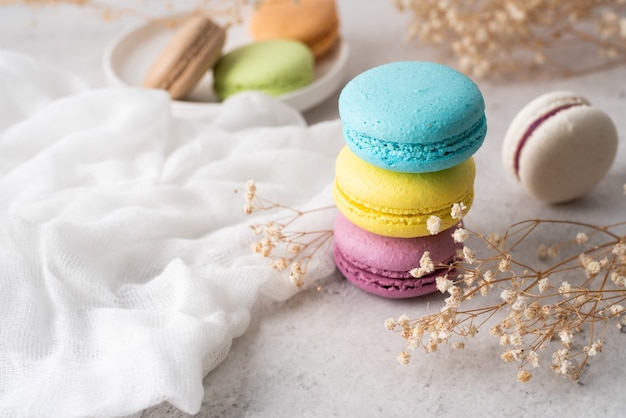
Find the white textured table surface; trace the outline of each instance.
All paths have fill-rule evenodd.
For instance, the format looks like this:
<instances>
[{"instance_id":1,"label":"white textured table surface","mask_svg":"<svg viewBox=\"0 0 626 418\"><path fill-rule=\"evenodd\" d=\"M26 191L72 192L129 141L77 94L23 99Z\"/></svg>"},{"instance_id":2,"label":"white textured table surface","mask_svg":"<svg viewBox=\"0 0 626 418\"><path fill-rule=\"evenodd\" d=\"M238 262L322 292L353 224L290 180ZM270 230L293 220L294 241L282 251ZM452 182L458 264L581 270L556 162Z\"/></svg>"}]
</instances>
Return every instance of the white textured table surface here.
<instances>
[{"instance_id":1,"label":"white textured table surface","mask_svg":"<svg viewBox=\"0 0 626 418\"><path fill-rule=\"evenodd\" d=\"M394 358L403 347L401 339L383 328L384 319L407 312L411 317L436 310L441 297L437 295L410 301L389 301L360 292L336 275L325 280L321 288L308 290L283 303L258 302L249 330L235 341L227 359L205 379L205 400L199 416L363 416L582 416L624 416L623 387L626 359L626 336L609 328L603 354L589 364L580 384L572 384L548 371L537 373L533 382L523 385L515 381L515 368L499 361L501 349L485 331L463 351L451 351L445 348L431 355L416 354L412 363L401 367ZM470 217L483 231L501 231L513 221L537 217L582 220L602 225L624 219L626 200L621 189L626 180L626 150L623 142L626 135L626 66L579 78L527 82L492 83L478 79L486 101L489 130L485 144L477 154L476 200ZM606 179L585 198L567 205L549 207L530 199L505 173L500 163L500 143L507 125L521 106L545 91L565 88L580 92L614 118L621 139L618 159ZM51 60L83 76L94 88L106 84L101 68L102 51L115 33L136 22L130 17L107 23L82 10L68 8L42 9L34 13L21 6L0 7L0 46ZM351 45L348 79L373 66L391 61L434 58L430 53L401 41L408 16L397 13L390 0L339 0L343 38ZM305 114L310 124L337 118L337 94ZM136 416L177 417L186 415L168 405L158 405ZM28 26L34 17L36 25Z\"/></svg>"}]
</instances>

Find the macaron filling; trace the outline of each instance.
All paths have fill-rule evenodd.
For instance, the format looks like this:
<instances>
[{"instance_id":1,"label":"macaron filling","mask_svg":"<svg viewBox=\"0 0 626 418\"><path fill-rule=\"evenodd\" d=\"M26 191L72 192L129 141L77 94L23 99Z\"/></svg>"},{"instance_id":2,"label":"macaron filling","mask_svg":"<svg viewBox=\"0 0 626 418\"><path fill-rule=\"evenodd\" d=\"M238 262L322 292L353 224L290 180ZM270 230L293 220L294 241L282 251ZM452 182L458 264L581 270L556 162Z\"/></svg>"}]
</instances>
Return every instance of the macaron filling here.
<instances>
[{"instance_id":1,"label":"macaron filling","mask_svg":"<svg viewBox=\"0 0 626 418\"><path fill-rule=\"evenodd\" d=\"M454 136L434 142L394 142L369 136L344 124L343 131L347 144L355 154L374 165L387 167L402 172L416 172L416 167L420 167L420 171L430 171L429 163L440 164L444 160L454 159L453 165L466 159L479 149L485 139L487 127L485 115L472 125L469 129ZM373 149L379 150L375 153L368 152Z\"/></svg>"},{"instance_id":2,"label":"macaron filling","mask_svg":"<svg viewBox=\"0 0 626 418\"><path fill-rule=\"evenodd\" d=\"M570 103L559 106L540 117L530 124L520 139L515 150L514 161L514 171L515 175L519 180L519 170L522 151L528 140L532 135L544 122L557 114L573 107L587 105L583 102L573 102L575 103Z\"/></svg>"}]
</instances>

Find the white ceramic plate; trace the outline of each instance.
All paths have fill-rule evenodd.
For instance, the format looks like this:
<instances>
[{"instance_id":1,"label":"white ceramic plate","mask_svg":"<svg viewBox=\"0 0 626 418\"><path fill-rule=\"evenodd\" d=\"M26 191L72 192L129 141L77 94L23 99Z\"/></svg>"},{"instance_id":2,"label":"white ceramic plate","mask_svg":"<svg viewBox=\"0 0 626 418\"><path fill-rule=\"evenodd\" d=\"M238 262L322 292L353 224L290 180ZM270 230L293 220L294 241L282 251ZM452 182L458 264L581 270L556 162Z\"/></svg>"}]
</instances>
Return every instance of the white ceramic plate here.
<instances>
[{"instance_id":1,"label":"white ceramic plate","mask_svg":"<svg viewBox=\"0 0 626 418\"><path fill-rule=\"evenodd\" d=\"M109 83L118 86L141 86L144 75L156 57L173 35L175 29L157 20L135 26L121 33L111 41L105 50L103 62L104 72ZM322 59L316 63L314 82L303 88L276 98L302 112L314 107L334 93L344 82L345 72L349 51L348 45L342 40ZM172 100L172 111L176 116L184 118L203 119L219 108L220 104L213 91L210 71L199 83L186 100ZM226 52L251 41L245 25L231 27L228 31L224 52Z\"/></svg>"}]
</instances>

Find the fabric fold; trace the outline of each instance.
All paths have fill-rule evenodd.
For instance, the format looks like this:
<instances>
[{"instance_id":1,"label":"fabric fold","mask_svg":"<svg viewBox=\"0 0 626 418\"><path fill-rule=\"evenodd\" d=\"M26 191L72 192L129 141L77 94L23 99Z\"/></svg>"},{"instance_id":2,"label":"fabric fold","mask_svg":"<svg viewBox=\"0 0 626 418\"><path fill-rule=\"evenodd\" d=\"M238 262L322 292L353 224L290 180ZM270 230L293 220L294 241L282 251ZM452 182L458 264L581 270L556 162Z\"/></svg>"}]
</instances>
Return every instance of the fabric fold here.
<instances>
[{"instance_id":1,"label":"fabric fold","mask_svg":"<svg viewBox=\"0 0 626 418\"><path fill-rule=\"evenodd\" d=\"M282 215L262 212L245 217L241 190L247 180L254 179L263 198L295 207L315 208L332 204L329 186L334 175L334 160L342 144L339 120L306 127L300 114L270 98L256 93L237 95L220 106L207 123L172 118L167 95L157 90L112 88L84 90L79 79L48 67L35 71L36 61L16 53L0 51L0 109L20 108L19 112L3 115L0 145L0 416L125 416L165 401L188 413L198 413L203 395L202 378L225 358L233 338L243 335L250 321L250 309L260 294L282 301L298 291L285 275L269 267L269 261L250 250L256 239L248 225ZM311 284L335 270L330 254L322 254L309 265L308 279ZM297 227L332 229L333 210L308 215ZM30 82L39 89L31 90L27 105L20 103ZM44 87L63 79L52 93Z\"/></svg>"}]
</instances>

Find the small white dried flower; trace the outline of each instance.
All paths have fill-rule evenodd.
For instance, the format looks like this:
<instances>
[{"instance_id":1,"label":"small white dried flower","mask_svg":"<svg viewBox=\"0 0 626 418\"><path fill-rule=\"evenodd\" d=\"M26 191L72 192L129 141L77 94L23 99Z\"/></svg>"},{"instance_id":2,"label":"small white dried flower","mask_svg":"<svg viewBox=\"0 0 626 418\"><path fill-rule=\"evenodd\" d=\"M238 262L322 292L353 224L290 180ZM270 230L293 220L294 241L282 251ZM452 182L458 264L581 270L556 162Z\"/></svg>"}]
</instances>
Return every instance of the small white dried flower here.
<instances>
[{"instance_id":1,"label":"small white dried flower","mask_svg":"<svg viewBox=\"0 0 626 418\"><path fill-rule=\"evenodd\" d=\"M498 269L502 272L506 272L510 270L510 266L511 256L508 252L502 256L502 257L499 263Z\"/></svg>"},{"instance_id":2,"label":"small white dried flower","mask_svg":"<svg viewBox=\"0 0 626 418\"><path fill-rule=\"evenodd\" d=\"M429 353L431 353L437 351L438 345L436 342L432 341L430 341L429 344L424 347L426 352Z\"/></svg>"},{"instance_id":3,"label":"small white dried flower","mask_svg":"<svg viewBox=\"0 0 626 418\"><path fill-rule=\"evenodd\" d=\"M601 270L601 264L597 261L594 260L587 263L586 267L585 265L585 270L587 277L593 277L597 275Z\"/></svg>"},{"instance_id":4,"label":"small white dried flower","mask_svg":"<svg viewBox=\"0 0 626 418\"><path fill-rule=\"evenodd\" d=\"M256 187L255 181L251 179L247 181L245 185L246 195L246 199L249 201L253 199L255 197L257 188Z\"/></svg>"},{"instance_id":5,"label":"small white dried flower","mask_svg":"<svg viewBox=\"0 0 626 418\"><path fill-rule=\"evenodd\" d=\"M626 286L626 271L622 271L622 269L611 272L611 281L614 283L618 286Z\"/></svg>"},{"instance_id":6,"label":"small white dried flower","mask_svg":"<svg viewBox=\"0 0 626 418\"><path fill-rule=\"evenodd\" d=\"M303 246L301 244L295 243L289 243L288 248L289 252L293 254L298 254L303 250Z\"/></svg>"},{"instance_id":7,"label":"small white dried flower","mask_svg":"<svg viewBox=\"0 0 626 418\"><path fill-rule=\"evenodd\" d=\"M452 235L453 238L455 243L462 243L469 238L469 233L463 228L460 227L456 229Z\"/></svg>"},{"instance_id":8,"label":"small white dried flower","mask_svg":"<svg viewBox=\"0 0 626 418\"><path fill-rule=\"evenodd\" d=\"M515 311L523 311L525 310L527 306L528 298L522 295L518 295L514 303L512 304L511 309Z\"/></svg>"},{"instance_id":9,"label":"small white dried flower","mask_svg":"<svg viewBox=\"0 0 626 418\"><path fill-rule=\"evenodd\" d=\"M489 331L489 333L493 336L497 336L499 337L503 335L504 333L500 326L501 325L496 325L492 327L491 327Z\"/></svg>"},{"instance_id":10,"label":"small white dried flower","mask_svg":"<svg viewBox=\"0 0 626 418\"><path fill-rule=\"evenodd\" d=\"M510 349L505 351L501 354L501 358L505 363L509 363L512 362L516 360L516 357L514 353L514 350Z\"/></svg>"},{"instance_id":11,"label":"small white dried flower","mask_svg":"<svg viewBox=\"0 0 626 418\"><path fill-rule=\"evenodd\" d=\"M449 280L447 275L437 277L436 282L436 288L442 293L444 293L450 289L453 285L453 281Z\"/></svg>"},{"instance_id":12,"label":"small white dried flower","mask_svg":"<svg viewBox=\"0 0 626 418\"><path fill-rule=\"evenodd\" d=\"M511 349L504 352L502 356L503 360L505 360L505 362L517 361L521 360L523 353L522 349L516 348L515 349Z\"/></svg>"},{"instance_id":13,"label":"small white dried flower","mask_svg":"<svg viewBox=\"0 0 626 418\"><path fill-rule=\"evenodd\" d=\"M517 380L522 383L526 383L529 382L532 378L532 374L527 370L523 369L519 371L517 376Z\"/></svg>"},{"instance_id":14,"label":"small white dried flower","mask_svg":"<svg viewBox=\"0 0 626 418\"><path fill-rule=\"evenodd\" d=\"M475 337L478 333L478 328L476 325L472 324L471 324L467 332L467 336L471 337Z\"/></svg>"},{"instance_id":15,"label":"small white dried flower","mask_svg":"<svg viewBox=\"0 0 626 418\"><path fill-rule=\"evenodd\" d=\"M262 234L264 229L262 225L256 224L252 224L249 226L255 236L256 235L260 235Z\"/></svg>"},{"instance_id":16,"label":"small white dried flower","mask_svg":"<svg viewBox=\"0 0 626 418\"><path fill-rule=\"evenodd\" d=\"M512 334L510 338L510 343L514 346L518 347L522 345L523 343L523 338L521 334L516 332L517 333Z\"/></svg>"},{"instance_id":17,"label":"small white dried flower","mask_svg":"<svg viewBox=\"0 0 626 418\"><path fill-rule=\"evenodd\" d=\"M548 256L553 258L557 256L560 252L560 249L558 245L551 245L547 250L547 254Z\"/></svg>"},{"instance_id":18,"label":"small white dried flower","mask_svg":"<svg viewBox=\"0 0 626 418\"><path fill-rule=\"evenodd\" d=\"M440 231L441 223L441 219L434 215L432 215L428 218L427 223L427 228L429 232L431 235L435 235L439 233Z\"/></svg>"},{"instance_id":19,"label":"small white dried flower","mask_svg":"<svg viewBox=\"0 0 626 418\"><path fill-rule=\"evenodd\" d=\"M495 246L497 246L501 243L502 239L500 235L498 233L492 232L493 233L488 234L486 238L487 242L492 245Z\"/></svg>"},{"instance_id":20,"label":"small white dried flower","mask_svg":"<svg viewBox=\"0 0 626 418\"><path fill-rule=\"evenodd\" d=\"M425 251L422 256L420 260L420 264L419 268L414 268L409 272L413 277L417 278L421 278L426 274L434 272L435 267L430 256L430 251Z\"/></svg>"},{"instance_id":21,"label":"small white dried flower","mask_svg":"<svg viewBox=\"0 0 626 418\"><path fill-rule=\"evenodd\" d=\"M622 241L621 241L616 244L615 245L612 250L612 253L619 256L622 256L626 255L626 242Z\"/></svg>"},{"instance_id":22,"label":"small white dried flower","mask_svg":"<svg viewBox=\"0 0 626 418\"><path fill-rule=\"evenodd\" d=\"M583 232L579 232L576 236L576 242L581 245L586 243L587 242L589 238L588 235Z\"/></svg>"},{"instance_id":23,"label":"small white dried flower","mask_svg":"<svg viewBox=\"0 0 626 418\"><path fill-rule=\"evenodd\" d=\"M538 289L540 293L544 293L544 292L552 287L548 277L544 277L538 281Z\"/></svg>"},{"instance_id":24,"label":"small white dried flower","mask_svg":"<svg viewBox=\"0 0 626 418\"><path fill-rule=\"evenodd\" d=\"M536 301L535 301L525 308L523 313L525 317L529 320L533 320L537 318L541 315L541 308L540 304Z\"/></svg>"},{"instance_id":25,"label":"small white dried flower","mask_svg":"<svg viewBox=\"0 0 626 418\"><path fill-rule=\"evenodd\" d=\"M565 375L569 375L572 367L572 363L569 359L569 349L565 348L556 351L553 355L553 360L552 367L553 371L559 374Z\"/></svg>"},{"instance_id":26,"label":"small white dried flower","mask_svg":"<svg viewBox=\"0 0 626 418\"><path fill-rule=\"evenodd\" d=\"M245 202L243 208L243 212L245 215L249 215L253 213L255 209L254 205L253 205L249 202Z\"/></svg>"},{"instance_id":27,"label":"small white dried flower","mask_svg":"<svg viewBox=\"0 0 626 418\"><path fill-rule=\"evenodd\" d=\"M602 341L598 340L591 345L591 347L585 346L583 350L587 355L591 357L596 355L600 353L602 350L603 346Z\"/></svg>"},{"instance_id":28,"label":"small white dried flower","mask_svg":"<svg viewBox=\"0 0 626 418\"><path fill-rule=\"evenodd\" d=\"M517 292L514 291L510 289L505 289L501 291L500 297L508 304L512 304L517 300L518 296Z\"/></svg>"},{"instance_id":29,"label":"small white dried flower","mask_svg":"<svg viewBox=\"0 0 626 418\"><path fill-rule=\"evenodd\" d=\"M411 354L405 351L403 351L397 356L397 360L400 364L405 365L409 363L410 362Z\"/></svg>"},{"instance_id":30,"label":"small white dried flower","mask_svg":"<svg viewBox=\"0 0 626 418\"><path fill-rule=\"evenodd\" d=\"M456 342L452 343L451 348L454 350L461 350L465 348L465 346L464 342L460 341L454 341Z\"/></svg>"},{"instance_id":31,"label":"small white dried flower","mask_svg":"<svg viewBox=\"0 0 626 418\"><path fill-rule=\"evenodd\" d=\"M468 247L464 246L462 251L463 257L464 260L469 264L473 264L475 261L475 252Z\"/></svg>"},{"instance_id":32,"label":"small white dried flower","mask_svg":"<svg viewBox=\"0 0 626 418\"><path fill-rule=\"evenodd\" d=\"M466 286L471 286L475 282L478 277L477 273L474 271L467 273L462 274L463 282Z\"/></svg>"},{"instance_id":33,"label":"small white dried flower","mask_svg":"<svg viewBox=\"0 0 626 418\"><path fill-rule=\"evenodd\" d=\"M467 209L466 205L462 202L460 203L454 203L451 210L451 216L453 219L460 220L464 217L465 214Z\"/></svg>"},{"instance_id":34,"label":"small white dried flower","mask_svg":"<svg viewBox=\"0 0 626 418\"><path fill-rule=\"evenodd\" d=\"M289 275L289 279L292 283L296 285L296 287L300 289L304 287L303 279L306 273L305 269L303 269L299 261L294 261L291 266L291 270Z\"/></svg>"},{"instance_id":35,"label":"small white dried flower","mask_svg":"<svg viewBox=\"0 0 626 418\"><path fill-rule=\"evenodd\" d=\"M398 324L395 318L389 318L385 320L384 325L386 329L391 331L395 329L395 328Z\"/></svg>"},{"instance_id":36,"label":"small white dried flower","mask_svg":"<svg viewBox=\"0 0 626 418\"><path fill-rule=\"evenodd\" d=\"M573 345L573 333L568 329L563 329L558 333L561 342L564 347L569 348Z\"/></svg>"},{"instance_id":37,"label":"small white dried flower","mask_svg":"<svg viewBox=\"0 0 626 418\"><path fill-rule=\"evenodd\" d=\"M626 311L626 308L619 304L614 304L609 307L609 310L612 315L618 315Z\"/></svg>"},{"instance_id":38,"label":"small white dried flower","mask_svg":"<svg viewBox=\"0 0 626 418\"><path fill-rule=\"evenodd\" d=\"M286 258L282 257L277 259L272 263L272 268L277 269L275 270L281 271L287 268L288 264L288 262Z\"/></svg>"},{"instance_id":39,"label":"small white dried flower","mask_svg":"<svg viewBox=\"0 0 626 418\"><path fill-rule=\"evenodd\" d=\"M563 281L560 287L559 288L559 293L565 297L567 297L571 295L571 286L567 281Z\"/></svg>"},{"instance_id":40,"label":"small white dried flower","mask_svg":"<svg viewBox=\"0 0 626 418\"><path fill-rule=\"evenodd\" d=\"M540 367L540 357L536 351L532 350L530 351L529 351L526 357L526 358L533 368L537 368Z\"/></svg>"}]
</instances>

